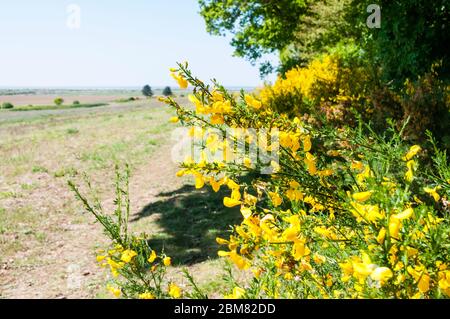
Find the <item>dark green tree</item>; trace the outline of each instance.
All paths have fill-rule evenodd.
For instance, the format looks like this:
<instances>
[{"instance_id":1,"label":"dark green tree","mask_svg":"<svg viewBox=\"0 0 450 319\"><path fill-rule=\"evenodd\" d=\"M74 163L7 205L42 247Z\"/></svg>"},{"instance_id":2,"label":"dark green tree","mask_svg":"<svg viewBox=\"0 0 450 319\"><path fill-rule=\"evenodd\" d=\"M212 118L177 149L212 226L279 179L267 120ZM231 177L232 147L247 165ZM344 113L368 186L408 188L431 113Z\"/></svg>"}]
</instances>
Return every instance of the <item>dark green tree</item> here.
<instances>
[{"instance_id":1,"label":"dark green tree","mask_svg":"<svg viewBox=\"0 0 450 319\"><path fill-rule=\"evenodd\" d=\"M226 1L220 0L199 0L201 14L205 20L208 32L214 35L224 35L229 31L233 36L231 44L235 49L235 55L249 59L252 63L256 63L265 54L281 51L295 39L295 32L298 28L300 17L304 15L308 12L308 4L314 2L310 0L230 0ZM261 67L262 73L266 73L272 70L269 62L262 62Z\"/></svg>"},{"instance_id":2,"label":"dark green tree","mask_svg":"<svg viewBox=\"0 0 450 319\"><path fill-rule=\"evenodd\" d=\"M14 108L14 105L8 102L4 102L1 106L2 109L10 109Z\"/></svg>"},{"instance_id":3,"label":"dark green tree","mask_svg":"<svg viewBox=\"0 0 450 319\"><path fill-rule=\"evenodd\" d=\"M444 80L450 76L449 59L449 51L446 44L450 41L449 18L449 0L377 0L221 0L199 0L201 13L205 20L208 32L215 35L224 35L228 32L232 34L231 44L235 49L235 55L248 58L252 63L259 62L265 53L280 53L281 65L279 69L282 73L293 66L305 64L319 54L333 50L336 45L342 46L348 43L359 46L361 59L364 59L370 72L378 74L383 83L389 83L399 88L406 78L414 79L430 70L432 65L441 65L436 70ZM369 28L366 22L371 13L368 9L369 4L378 4L381 9L381 28ZM271 66L263 61L260 69L266 73L272 70Z\"/></svg>"},{"instance_id":4,"label":"dark green tree","mask_svg":"<svg viewBox=\"0 0 450 319\"><path fill-rule=\"evenodd\" d=\"M168 86L167 86L163 89L162 94L165 96L172 96L173 94L173 93L170 87Z\"/></svg>"},{"instance_id":5,"label":"dark green tree","mask_svg":"<svg viewBox=\"0 0 450 319\"><path fill-rule=\"evenodd\" d=\"M149 85L145 85L142 90L142 94L147 97L151 97L153 96L153 92L151 87Z\"/></svg>"},{"instance_id":6,"label":"dark green tree","mask_svg":"<svg viewBox=\"0 0 450 319\"><path fill-rule=\"evenodd\" d=\"M346 18L349 24L353 25L360 45L368 54L368 59L371 63L379 66L381 70L381 76L384 83L391 83L396 87L402 86L406 78L415 79L419 76L431 70L432 65L441 65L435 69L442 79L448 79L450 74L449 63L449 51L446 44L450 42L449 17L450 0L404 0L400 1L384 0L377 1L381 8L381 23L380 28L369 29L366 24L368 5L375 2L371 0L352 0L347 12Z\"/></svg>"}]
</instances>

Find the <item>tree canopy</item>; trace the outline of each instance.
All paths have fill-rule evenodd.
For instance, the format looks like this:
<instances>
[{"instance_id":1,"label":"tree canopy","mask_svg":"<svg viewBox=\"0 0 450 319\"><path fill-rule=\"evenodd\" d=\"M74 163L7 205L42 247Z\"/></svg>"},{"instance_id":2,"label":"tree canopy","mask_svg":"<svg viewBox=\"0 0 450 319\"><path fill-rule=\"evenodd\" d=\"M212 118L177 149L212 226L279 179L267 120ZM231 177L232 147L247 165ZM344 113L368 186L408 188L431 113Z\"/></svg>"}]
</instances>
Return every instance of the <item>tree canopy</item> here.
<instances>
[{"instance_id":1,"label":"tree canopy","mask_svg":"<svg viewBox=\"0 0 450 319\"><path fill-rule=\"evenodd\" d=\"M151 97L153 96L153 92L151 87L149 85L145 85L142 90L142 94L147 97Z\"/></svg>"},{"instance_id":2,"label":"tree canopy","mask_svg":"<svg viewBox=\"0 0 450 319\"><path fill-rule=\"evenodd\" d=\"M332 50L339 45L349 43L358 45L366 62L379 67L384 81L401 83L407 78L413 78L430 70L432 65L440 64L440 73L443 78L448 78L449 73L448 60L448 51L445 44L450 40L448 26L449 14L448 10L449 0L428 1L424 0L406 0L402 1L380 0L376 3L381 7L381 28L370 28L365 24L370 13L367 9L374 0L211 0L199 0L201 13L205 20L208 32L215 35L224 35L228 32L232 34L231 44L235 49L235 55L246 58L253 63L260 62L261 74L268 73L274 69L266 62L261 60L266 53L279 52L281 61L278 71L282 74L291 67L305 64L319 54Z\"/></svg>"}]
</instances>

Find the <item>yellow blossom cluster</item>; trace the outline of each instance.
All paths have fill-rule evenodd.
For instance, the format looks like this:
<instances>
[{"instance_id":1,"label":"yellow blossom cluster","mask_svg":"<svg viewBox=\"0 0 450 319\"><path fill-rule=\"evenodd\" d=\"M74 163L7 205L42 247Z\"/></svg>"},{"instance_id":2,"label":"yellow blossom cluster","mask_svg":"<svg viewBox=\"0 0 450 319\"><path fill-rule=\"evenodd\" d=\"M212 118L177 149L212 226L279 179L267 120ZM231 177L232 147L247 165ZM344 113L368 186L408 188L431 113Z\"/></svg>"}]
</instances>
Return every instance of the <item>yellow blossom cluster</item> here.
<instances>
[{"instance_id":1,"label":"yellow blossom cluster","mask_svg":"<svg viewBox=\"0 0 450 319\"><path fill-rule=\"evenodd\" d=\"M186 126L197 126L204 131L219 124L223 127L261 128L268 126L268 132L277 131L277 141L244 139L245 148L230 148L234 158L242 158L241 162L218 161L208 162L205 156L200 162L185 161L178 175L193 174L197 189L209 185L216 193L224 185L230 193L224 196L223 204L227 207L240 207L242 223L234 226L229 238L217 238L217 243L227 248L218 251L219 256L226 258L242 271L250 270L254 278L248 287L237 286L225 297L318 298L420 298L449 297L449 253L447 248L449 235L449 220L436 205L446 193L438 193L444 186L424 184L419 167L422 148L416 144L408 149L401 143L387 151L387 142L363 139L351 130L328 131L314 129L297 118L289 118L271 109L263 92L259 98L246 94L237 99L221 90L220 98L213 98L221 88L217 87L211 92L182 68L181 71L201 96L210 96L207 101L191 98L197 109L192 112L170 99L165 102L174 108ZM306 69L294 70L269 89L273 91L299 90L305 97L311 97L315 79L333 82L336 75L332 58L326 58ZM244 152L254 142L260 151L276 151L278 161L270 162L271 172L248 181L243 177L250 172L256 172L262 168L259 160L251 161ZM211 114L224 115L223 121L215 121ZM221 143L228 146L234 139L225 140ZM206 143L205 148L209 152L213 143ZM422 187L416 187L420 179Z\"/></svg>"},{"instance_id":2,"label":"yellow blossom cluster","mask_svg":"<svg viewBox=\"0 0 450 319\"><path fill-rule=\"evenodd\" d=\"M307 67L301 68L300 67L292 69L285 73L285 77L278 79L273 86L266 86L260 93L263 103L267 104L275 96L286 95L300 93L305 97L312 100L316 98L315 90L315 85L319 82L326 83L329 85L335 85L338 74L338 65L336 60L332 57L327 55L321 59L313 60Z\"/></svg>"},{"instance_id":3,"label":"yellow blossom cluster","mask_svg":"<svg viewBox=\"0 0 450 319\"><path fill-rule=\"evenodd\" d=\"M113 248L108 250L99 250L96 258L101 267L108 267L115 279L120 275L128 279L134 278L135 276L141 279L150 276L155 281L153 287L144 286L136 288L139 292L136 297L140 299L150 299L161 298L165 296L173 298L182 298L182 289L172 282L169 282L166 291L162 291L161 288L163 277L167 267L171 266L172 262L171 257L164 255L160 256L153 250L149 250L144 253L139 254L138 252L142 247L143 241L135 237L132 241L136 247L136 250L129 248L126 250L122 244L115 244ZM123 293L119 285L108 284L107 289L115 297L121 297Z\"/></svg>"},{"instance_id":4,"label":"yellow blossom cluster","mask_svg":"<svg viewBox=\"0 0 450 319\"><path fill-rule=\"evenodd\" d=\"M281 113L272 105L280 100L270 100L274 92L284 95L294 91L307 98L314 98L317 80L333 85L337 76L335 60L327 56L306 68L293 70L271 87L257 95L243 92L237 97L216 83L212 87L192 76L185 63L170 71L182 89L193 86L193 94L188 98L193 106L182 106L172 97L161 99L176 112L176 122L188 127L187 134L202 148L198 157L187 156L176 176L192 175L196 189L210 187L212 191L223 195L223 206L238 207L242 215L240 223L232 226L229 236L217 237L218 255L252 278L223 292L224 298L450 298L450 226L448 202L450 195L450 166L444 153L436 153L430 162L422 160L427 154L420 145L408 145L394 127L381 137L364 124L358 129L328 127L326 122L314 127L300 118ZM172 282L164 282L165 269L173 263L170 258L151 249L146 239L116 235L124 226L119 223L110 230L117 244L109 251L102 251L97 260L105 267L109 267L114 277L122 275L132 286L107 286L113 295L146 299L193 296ZM109 220L100 218L103 225L109 230ZM196 297L204 296L194 284ZM221 151L223 156L210 157Z\"/></svg>"},{"instance_id":5,"label":"yellow blossom cluster","mask_svg":"<svg viewBox=\"0 0 450 319\"><path fill-rule=\"evenodd\" d=\"M342 124L348 119L354 120L351 114L351 108L370 113L372 110L364 105L363 101L367 100L364 87L360 84L364 82L364 75L361 71L354 74L355 70L344 67L338 55L324 55L311 61L307 66L294 68L288 71L277 79L273 85L267 85L259 90L259 96L263 105L279 112L303 117L314 116L318 113L325 115L327 119ZM355 77L360 79L355 81ZM356 86L354 82L359 83Z\"/></svg>"}]
</instances>

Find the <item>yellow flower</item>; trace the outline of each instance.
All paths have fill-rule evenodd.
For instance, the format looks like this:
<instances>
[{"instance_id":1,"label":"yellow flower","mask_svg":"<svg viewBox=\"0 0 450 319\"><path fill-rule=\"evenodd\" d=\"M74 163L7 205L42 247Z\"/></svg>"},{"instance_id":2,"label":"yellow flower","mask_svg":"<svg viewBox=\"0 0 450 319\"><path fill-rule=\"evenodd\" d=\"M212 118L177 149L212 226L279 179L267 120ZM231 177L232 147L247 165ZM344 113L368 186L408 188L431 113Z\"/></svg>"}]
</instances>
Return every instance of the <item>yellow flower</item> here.
<instances>
[{"instance_id":1,"label":"yellow flower","mask_svg":"<svg viewBox=\"0 0 450 319\"><path fill-rule=\"evenodd\" d=\"M439 272L439 281L438 283L440 290L444 292L444 294L445 294L450 297L450 271L443 271Z\"/></svg>"},{"instance_id":2,"label":"yellow flower","mask_svg":"<svg viewBox=\"0 0 450 319\"><path fill-rule=\"evenodd\" d=\"M215 89L212 93L212 97L213 101L218 102L222 102L224 101L224 97L222 93L219 91L218 91Z\"/></svg>"},{"instance_id":3,"label":"yellow flower","mask_svg":"<svg viewBox=\"0 0 450 319\"><path fill-rule=\"evenodd\" d=\"M219 245L228 245L229 243L229 241L219 237L218 238L217 236L216 241Z\"/></svg>"},{"instance_id":4,"label":"yellow flower","mask_svg":"<svg viewBox=\"0 0 450 319\"><path fill-rule=\"evenodd\" d=\"M399 220L404 220L409 218L413 215L414 211L413 208L408 208L401 213L393 215L392 217Z\"/></svg>"},{"instance_id":5,"label":"yellow flower","mask_svg":"<svg viewBox=\"0 0 450 319\"><path fill-rule=\"evenodd\" d=\"M253 196L254 195L249 194L246 192L244 192L244 199L246 204L252 206L256 205L257 201L258 201L257 197Z\"/></svg>"},{"instance_id":6,"label":"yellow flower","mask_svg":"<svg viewBox=\"0 0 450 319\"><path fill-rule=\"evenodd\" d=\"M303 142L304 152L309 152L311 149L312 148L311 139L309 135L308 135L304 137Z\"/></svg>"},{"instance_id":7,"label":"yellow flower","mask_svg":"<svg viewBox=\"0 0 450 319\"><path fill-rule=\"evenodd\" d=\"M278 193L273 192L269 192L269 194L271 198L272 202L274 206L275 207L276 207L280 206L283 201L281 197Z\"/></svg>"},{"instance_id":8,"label":"yellow flower","mask_svg":"<svg viewBox=\"0 0 450 319\"><path fill-rule=\"evenodd\" d=\"M354 202L352 205L354 209L352 212L355 217L356 217L358 222L360 222L364 220L366 220L370 222L375 222L380 219L382 219L385 215L384 211L380 211L378 205L365 205Z\"/></svg>"},{"instance_id":9,"label":"yellow flower","mask_svg":"<svg viewBox=\"0 0 450 319\"><path fill-rule=\"evenodd\" d=\"M231 208L242 204L243 203L239 200L236 200L232 198L229 197L225 197L223 200L224 205L227 207Z\"/></svg>"},{"instance_id":10,"label":"yellow flower","mask_svg":"<svg viewBox=\"0 0 450 319\"><path fill-rule=\"evenodd\" d=\"M379 244L381 245L384 241L386 233L386 229L384 227L382 228L381 228L378 234L376 239Z\"/></svg>"},{"instance_id":11,"label":"yellow flower","mask_svg":"<svg viewBox=\"0 0 450 319\"><path fill-rule=\"evenodd\" d=\"M321 265L319 264L323 264L326 260L326 257L323 256L318 254L314 254L313 259L315 263Z\"/></svg>"},{"instance_id":12,"label":"yellow flower","mask_svg":"<svg viewBox=\"0 0 450 319\"><path fill-rule=\"evenodd\" d=\"M440 196L437 192L438 187L432 188L426 187L425 186L424 191L427 193L432 196L436 203L437 202L438 202L440 198Z\"/></svg>"},{"instance_id":13,"label":"yellow flower","mask_svg":"<svg viewBox=\"0 0 450 319\"><path fill-rule=\"evenodd\" d=\"M290 226L292 227L287 228L283 233L283 238L287 241L295 241L297 238L298 234L298 230L294 227Z\"/></svg>"},{"instance_id":14,"label":"yellow flower","mask_svg":"<svg viewBox=\"0 0 450 319\"><path fill-rule=\"evenodd\" d=\"M359 280L363 280L373 273L372 272L376 269L376 265L372 264L370 259L368 255L364 253L362 257L362 260L355 260L353 263L353 276Z\"/></svg>"},{"instance_id":15,"label":"yellow flower","mask_svg":"<svg viewBox=\"0 0 450 319\"><path fill-rule=\"evenodd\" d=\"M307 167L308 171L310 175L315 175L317 172L316 164L316 160L314 156L311 153L307 152L304 161Z\"/></svg>"},{"instance_id":16,"label":"yellow flower","mask_svg":"<svg viewBox=\"0 0 450 319\"><path fill-rule=\"evenodd\" d=\"M171 283L169 285L169 294L171 297L176 299L181 298L182 294L181 288L176 285L177 284Z\"/></svg>"},{"instance_id":17,"label":"yellow flower","mask_svg":"<svg viewBox=\"0 0 450 319\"><path fill-rule=\"evenodd\" d=\"M309 255L310 251L308 247L305 245L305 241L306 240L303 239L295 241L292 250L292 255L294 258L294 259L298 261L299 260L303 257L307 255Z\"/></svg>"},{"instance_id":18,"label":"yellow flower","mask_svg":"<svg viewBox=\"0 0 450 319\"><path fill-rule=\"evenodd\" d=\"M252 214L252 212L250 208L245 207L241 207L240 211L244 218L245 219L249 218Z\"/></svg>"},{"instance_id":19,"label":"yellow flower","mask_svg":"<svg viewBox=\"0 0 450 319\"><path fill-rule=\"evenodd\" d=\"M171 264L171 257L165 257L163 260L163 264L167 267L169 267Z\"/></svg>"},{"instance_id":20,"label":"yellow flower","mask_svg":"<svg viewBox=\"0 0 450 319\"><path fill-rule=\"evenodd\" d=\"M218 192L219 191L221 186L221 182L217 182L214 178L215 177L211 176L209 181L211 186L214 191L214 192Z\"/></svg>"},{"instance_id":21,"label":"yellow flower","mask_svg":"<svg viewBox=\"0 0 450 319\"><path fill-rule=\"evenodd\" d=\"M258 279L261 276L262 270L261 268L256 268L258 269L253 269L251 270L254 275L254 277Z\"/></svg>"},{"instance_id":22,"label":"yellow flower","mask_svg":"<svg viewBox=\"0 0 450 319\"><path fill-rule=\"evenodd\" d=\"M179 118L177 117L171 117L169 121L172 123L176 123L179 122Z\"/></svg>"},{"instance_id":23,"label":"yellow flower","mask_svg":"<svg viewBox=\"0 0 450 319\"><path fill-rule=\"evenodd\" d=\"M343 282L346 282L350 280L353 274L353 264L350 260L343 263L339 263L339 265L342 270L343 274L342 278L341 278Z\"/></svg>"},{"instance_id":24,"label":"yellow flower","mask_svg":"<svg viewBox=\"0 0 450 319\"><path fill-rule=\"evenodd\" d=\"M195 178L195 187L196 189L200 189L204 187L205 183L205 181L202 175L201 174L197 174Z\"/></svg>"},{"instance_id":25,"label":"yellow flower","mask_svg":"<svg viewBox=\"0 0 450 319\"><path fill-rule=\"evenodd\" d=\"M142 293L138 295L139 299L155 299L155 297L152 293L148 292L144 292L146 293Z\"/></svg>"},{"instance_id":26,"label":"yellow flower","mask_svg":"<svg viewBox=\"0 0 450 319\"><path fill-rule=\"evenodd\" d=\"M392 216L391 216L389 224L389 235L393 238L395 239L399 239L399 234L401 226L401 220Z\"/></svg>"},{"instance_id":27,"label":"yellow flower","mask_svg":"<svg viewBox=\"0 0 450 319\"><path fill-rule=\"evenodd\" d=\"M227 180L227 185L229 189L234 190L239 190L240 186L237 183L230 179Z\"/></svg>"},{"instance_id":28,"label":"yellow flower","mask_svg":"<svg viewBox=\"0 0 450 319\"><path fill-rule=\"evenodd\" d=\"M292 201L298 201L302 200L304 195L303 194L302 192L296 189L290 189L286 191L286 197L287 197Z\"/></svg>"},{"instance_id":29,"label":"yellow flower","mask_svg":"<svg viewBox=\"0 0 450 319\"><path fill-rule=\"evenodd\" d=\"M236 288L233 288L232 294L225 296L226 299L239 299L243 297L245 293L245 290L239 287L234 287Z\"/></svg>"},{"instance_id":30,"label":"yellow flower","mask_svg":"<svg viewBox=\"0 0 450 319\"><path fill-rule=\"evenodd\" d=\"M249 95L245 95L244 97L246 104L250 106L255 109L260 109L262 106L262 102L254 98L253 96Z\"/></svg>"},{"instance_id":31,"label":"yellow flower","mask_svg":"<svg viewBox=\"0 0 450 319\"><path fill-rule=\"evenodd\" d=\"M229 257L237 267L241 270L245 270L249 268L250 266L249 262L244 258L243 257L236 253L236 251L231 251Z\"/></svg>"},{"instance_id":32,"label":"yellow flower","mask_svg":"<svg viewBox=\"0 0 450 319\"><path fill-rule=\"evenodd\" d=\"M363 184L364 181L368 178L373 177L373 173L368 165L366 165L365 167L364 165L364 170L356 176L357 181L359 184Z\"/></svg>"},{"instance_id":33,"label":"yellow flower","mask_svg":"<svg viewBox=\"0 0 450 319\"><path fill-rule=\"evenodd\" d=\"M112 259L109 257L108 257L106 262L110 267L111 272L114 277L117 277L119 273L118 272L117 270L123 268L124 264L124 262L117 262Z\"/></svg>"},{"instance_id":34,"label":"yellow flower","mask_svg":"<svg viewBox=\"0 0 450 319\"><path fill-rule=\"evenodd\" d=\"M107 256L99 255L96 257L97 262L102 262L106 257Z\"/></svg>"},{"instance_id":35,"label":"yellow flower","mask_svg":"<svg viewBox=\"0 0 450 319\"><path fill-rule=\"evenodd\" d=\"M110 285L107 285L107 289L117 298L120 297L121 294L121 290L120 289Z\"/></svg>"},{"instance_id":36,"label":"yellow flower","mask_svg":"<svg viewBox=\"0 0 450 319\"><path fill-rule=\"evenodd\" d=\"M128 263L138 254L135 251L131 250L126 250L122 252L121 260L126 263Z\"/></svg>"},{"instance_id":37,"label":"yellow flower","mask_svg":"<svg viewBox=\"0 0 450 319\"><path fill-rule=\"evenodd\" d=\"M351 164L351 169L359 171L363 170L364 166L362 162L358 161L353 161Z\"/></svg>"},{"instance_id":38,"label":"yellow flower","mask_svg":"<svg viewBox=\"0 0 450 319\"><path fill-rule=\"evenodd\" d=\"M405 180L408 182L412 182L412 181L414 177L414 171L416 170L417 164L414 160L409 160L406 165L407 165L407 171L405 174Z\"/></svg>"},{"instance_id":39,"label":"yellow flower","mask_svg":"<svg viewBox=\"0 0 450 319\"><path fill-rule=\"evenodd\" d=\"M428 274L424 273L419 280L418 284L418 288L420 292L425 293L429 291L430 285L430 278Z\"/></svg>"},{"instance_id":40,"label":"yellow flower","mask_svg":"<svg viewBox=\"0 0 450 319\"><path fill-rule=\"evenodd\" d=\"M188 86L188 82L185 78L180 75L173 72L171 72L171 76L177 81L181 89L186 89Z\"/></svg>"},{"instance_id":41,"label":"yellow flower","mask_svg":"<svg viewBox=\"0 0 450 319\"><path fill-rule=\"evenodd\" d=\"M202 114L207 113L207 109L201 101L194 95L190 94L188 97L189 101L194 104L196 108L196 112ZM191 136L193 136L192 134Z\"/></svg>"},{"instance_id":42,"label":"yellow flower","mask_svg":"<svg viewBox=\"0 0 450 319\"><path fill-rule=\"evenodd\" d=\"M223 115L217 114L215 114L211 116L210 120L211 124L216 125L220 125L225 123L225 119L224 119Z\"/></svg>"},{"instance_id":43,"label":"yellow flower","mask_svg":"<svg viewBox=\"0 0 450 319\"><path fill-rule=\"evenodd\" d=\"M405 156L404 159L405 161L409 161L410 160L421 151L421 147L418 145L413 145L409 150Z\"/></svg>"},{"instance_id":44,"label":"yellow flower","mask_svg":"<svg viewBox=\"0 0 450 319\"><path fill-rule=\"evenodd\" d=\"M248 167L246 168L251 168L252 164L252 162L250 158L246 157L243 162L244 166Z\"/></svg>"},{"instance_id":45,"label":"yellow flower","mask_svg":"<svg viewBox=\"0 0 450 319\"><path fill-rule=\"evenodd\" d=\"M218 252L218 256L221 257L228 257L230 254L230 252L226 252L226 251L219 250Z\"/></svg>"},{"instance_id":46,"label":"yellow flower","mask_svg":"<svg viewBox=\"0 0 450 319\"><path fill-rule=\"evenodd\" d=\"M393 273L392 272L389 268L385 267L378 267L371 273L370 277L374 280L379 281L382 285L388 281L389 279L393 277Z\"/></svg>"},{"instance_id":47,"label":"yellow flower","mask_svg":"<svg viewBox=\"0 0 450 319\"><path fill-rule=\"evenodd\" d=\"M149 259L148 257L148 262L151 263L152 263L156 260L157 256L156 252L153 250L152 249Z\"/></svg>"},{"instance_id":48,"label":"yellow flower","mask_svg":"<svg viewBox=\"0 0 450 319\"><path fill-rule=\"evenodd\" d=\"M236 250L233 250L229 252L223 251L218 251L218 256L222 257L226 257L230 258L233 262L239 269L244 270L248 269L250 266L249 262L244 258L238 254L237 254Z\"/></svg>"},{"instance_id":49,"label":"yellow flower","mask_svg":"<svg viewBox=\"0 0 450 319\"><path fill-rule=\"evenodd\" d=\"M186 173L187 172L183 169L184 170L179 170L176 174L177 177L181 177L185 175Z\"/></svg>"},{"instance_id":50,"label":"yellow flower","mask_svg":"<svg viewBox=\"0 0 450 319\"><path fill-rule=\"evenodd\" d=\"M368 200L371 196L373 192L374 191L365 191L367 192L362 192L354 193L352 198L359 202L363 202Z\"/></svg>"},{"instance_id":51,"label":"yellow flower","mask_svg":"<svg viewBox=\"0 0 450 319\"><path fill-rule=\"evenodd\" d=\"M326 170L322 170L318 172L318 175L321 177L326 177L330 176L334 174L334 171L331 169L324 169Z\"/></svg>"}]
</instances>

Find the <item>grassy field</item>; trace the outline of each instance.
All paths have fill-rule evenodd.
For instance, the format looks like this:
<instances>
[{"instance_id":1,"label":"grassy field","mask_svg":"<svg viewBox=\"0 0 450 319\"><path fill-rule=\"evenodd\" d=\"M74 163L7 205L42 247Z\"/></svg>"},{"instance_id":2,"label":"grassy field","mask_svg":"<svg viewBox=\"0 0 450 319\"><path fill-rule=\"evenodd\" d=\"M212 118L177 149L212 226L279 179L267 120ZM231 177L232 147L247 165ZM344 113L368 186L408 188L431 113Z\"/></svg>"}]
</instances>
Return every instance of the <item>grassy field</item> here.
<instances>
[{"instance_id":1,"label":"grassy field","mask_svg":"<svg viewBox=\"0 0 450 319\"><path fill-rule=\"evenodd\" d=\"M16 107L12 109L9 110L12 111L33 111L52 110L60 110L64 109L81 108L90 108L95 107L106 106L109 104L105 103L84 103L86 104L82 104L60 105L35 105Z\"/></svg>"},{"instance_id":2,"label":"grassy field","mask_svg":"<svg viewBox=\"0 0 450 319\"><path fill-rule=\"evenodd\" d=\"M95 250L102 247L106 242L99 225L94 222L93 216L87 215L67 187L67 179L82 185L84 173L90 177L105 208L111 210L113 206L113 177L115 164L128 162L133 167L130 187L133 212L131 217L133 229L138 232L145 231L153 235L152 243L157 250L163 249L173 257L175 268L188 267L202 285L207 279L210 283L207 288L213 295L218 286L225 285L222 281L216 256L217 247L214 238L228 231L229 225L240 219L238 211L224 208L221 201L223 195L213 193L207 190L196 191L189 180L176 178L177 165L170 160L171 146L170 135L174 127L168 121L173 114L161 103L152 99L92 108L20 112L0 111L0 298L71 298L108 297L104 288L107 275L95 262Z\"/></svg>"}]
</instances>

